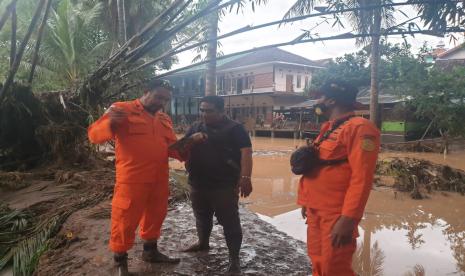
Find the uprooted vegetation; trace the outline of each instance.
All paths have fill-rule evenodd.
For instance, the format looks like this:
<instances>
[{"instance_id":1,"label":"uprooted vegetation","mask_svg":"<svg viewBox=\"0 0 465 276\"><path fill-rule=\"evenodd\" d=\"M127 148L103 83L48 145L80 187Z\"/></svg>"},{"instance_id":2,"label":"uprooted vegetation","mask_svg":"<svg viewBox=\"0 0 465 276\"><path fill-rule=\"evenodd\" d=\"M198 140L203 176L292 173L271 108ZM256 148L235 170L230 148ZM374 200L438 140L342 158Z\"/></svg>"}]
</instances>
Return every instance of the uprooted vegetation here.
<instances>
[{"instance_id":1,"label":"uprooted vegetation","mask_svg":"<svg viewBox=\"0 0 465 276\"><path fill-rule=\"evenodd\" d=\"M394 181L393 186L397 190L411 193L412 198L417 199L421 199L433 191L444 191L457 192L461 194L465 194L465 172L461 170L452 168L448 166L435 164L425 160L409 158L393 158L378 162L377 173L378 175L383 176L392 177Z\"/></svg>"},{"instance_id":2,"label":"uprooted vegetation","mask_svg":"<svg viewBox=\"0 0 465 276\"><path fill-rule=\"evenodd\" d=\"M58 248L74 241L72 234L60 235L56 236L62 226L70 215L79 210L96 205L111 198L114 180L114 170L106 166L88 171L76 170L51 170L45 169L32 172L8 172L0 173L0 190L2 194L0 200L9 205L0 205L0 270L9 264L13 264L13 271L15 275L32 275L41 255L48 250ZM172 170L170 174L170 186L171 196L169 200L170 206L188 197L188 186L184 172ZM110 205L93 210L95 211L88 216L94 218L110 218Z\"/></svg>"}]
</instances>

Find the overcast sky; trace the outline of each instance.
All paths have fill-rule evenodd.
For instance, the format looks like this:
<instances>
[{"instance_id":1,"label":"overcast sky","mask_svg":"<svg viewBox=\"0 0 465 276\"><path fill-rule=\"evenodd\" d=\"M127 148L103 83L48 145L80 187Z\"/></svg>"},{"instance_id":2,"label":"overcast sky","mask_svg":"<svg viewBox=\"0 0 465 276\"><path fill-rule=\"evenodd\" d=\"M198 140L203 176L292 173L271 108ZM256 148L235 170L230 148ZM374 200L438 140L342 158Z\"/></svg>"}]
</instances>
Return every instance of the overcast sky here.
<instances>
[{"instance_id":1,"label":"overcast sky","mask_svg":"<svg viewBox=\"0 0 465 276\"><path fill-rule=\"evenodd\" d=\"M273 26L237 35L221 40L222 45L219 49L225 54L228 54L270 44L285 42L293 39L302 34L302 30L310 29L323 19L317 17L281 26ZM234 11L225 15L219 24L220 35L248 25L256 25L276 20L282 19L285 13L293 4L296 0L268 0L267 5L256 7L255 13L250 6L245 7L243 11L238 14ZM356 51L358 49L355 44L355 40L338 40L314 43L308 43L283 47L281 48L309 59L314 60L329 58L333 58ZM449 44L449 39L422 35L416 35L414 38L409 36L408 41L412 44L415 52L422 45L424 41L428 41L431 46L436 46L441 40L445 42L446 48L455 46ZM330 36L346 32L351 30L350 25L344 21L345 30L338 27L331 27L331 24L324 24L313 30L321 36ZM195 53L187 52L178 55L179 63L174 68L190 65ZM403 11L410 17L416 16L416 12L412 8L406 7L402 7ZM399 37L390 37L388 40L394 43L399 43L403 42L403 38ZM405 16L401 14L397 14L396 19L399 23L406 20Z\"/></svg>"}]
</instances>

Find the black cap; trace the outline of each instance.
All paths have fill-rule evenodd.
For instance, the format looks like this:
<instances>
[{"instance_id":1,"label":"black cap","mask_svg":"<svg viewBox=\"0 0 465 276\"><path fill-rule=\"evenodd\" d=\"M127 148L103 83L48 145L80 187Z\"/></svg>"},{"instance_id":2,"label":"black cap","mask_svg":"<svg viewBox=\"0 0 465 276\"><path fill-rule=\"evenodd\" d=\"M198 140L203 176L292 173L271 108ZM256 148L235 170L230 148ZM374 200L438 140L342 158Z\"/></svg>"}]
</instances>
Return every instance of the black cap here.
<instances>
[{"instance_id":1,"label":"black cap","mask_svg":"<svg viewBox=\"0 0 465 276\"><path fill-rule=\"evenodd\" d=\"M329 80L322 85L315 93L317 95L323 95L328 98L331 98L341 103L348 104L356 104L356 98L358 93L358 89L354 86L345 81L339 80Z\"/></svg>"},{"instance_id":2,"label":"black cap","mask_svg":"<svg viewBox=\"0 0 465 276\"><path fill-rule=\"evenodd\" d=\"M160 79L153 79L155 80L151 80L145 84L147 90L153 90L160 87L168 90L173 91L173 88L171 84L168 80Z\"/></svg>"}]
</instances>

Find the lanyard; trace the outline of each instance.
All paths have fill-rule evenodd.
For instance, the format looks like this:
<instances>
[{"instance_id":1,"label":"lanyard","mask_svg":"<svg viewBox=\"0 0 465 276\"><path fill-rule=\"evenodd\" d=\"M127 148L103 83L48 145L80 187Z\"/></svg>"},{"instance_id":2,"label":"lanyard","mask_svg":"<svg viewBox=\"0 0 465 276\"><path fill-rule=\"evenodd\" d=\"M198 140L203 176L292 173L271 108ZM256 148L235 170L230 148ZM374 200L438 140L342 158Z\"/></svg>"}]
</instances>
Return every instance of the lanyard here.
<instances>
[{"instance_id":1,"label":"lanyard","mask_svg":"<svg viewBox=\"0 0 465 276\"><path fill-rule=\"evenodd\" d=\"M345 117L335 121L332 127L324 133L318 141L313 143L313 144L315 147L319 147L319 145L327 139L328 139L331 134L332 133L342 125L351 119L355 115L352 115Z\"/></svg>"}]
</instances>

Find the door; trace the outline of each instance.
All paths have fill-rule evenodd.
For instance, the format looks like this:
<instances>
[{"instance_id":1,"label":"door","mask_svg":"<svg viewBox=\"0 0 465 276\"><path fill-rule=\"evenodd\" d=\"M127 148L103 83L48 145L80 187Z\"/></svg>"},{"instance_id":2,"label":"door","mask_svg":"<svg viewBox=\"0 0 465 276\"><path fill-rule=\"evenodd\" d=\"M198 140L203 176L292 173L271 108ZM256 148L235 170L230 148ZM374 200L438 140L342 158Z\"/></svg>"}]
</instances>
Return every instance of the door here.
<instances>
[{"instance_id":1,"label":"door","mask_svg":"<svg viewBox=\"0 0 465 276\"><path fill-rule=\"evenodd\" d=\"M293 75L286 75L286 92L293 92Z\"/></svg>"},{"instance_id":2,"label":"door","mask_svg":"<svg viewBox=\"0 0 465 276\"><path fill-rule=\"evenodd\" d=\"M243 86L243 80L242 78L238 78L237 81L237 94L242 94Z\"/></svg>"}]
</instances>

